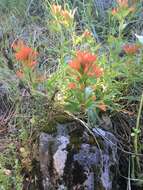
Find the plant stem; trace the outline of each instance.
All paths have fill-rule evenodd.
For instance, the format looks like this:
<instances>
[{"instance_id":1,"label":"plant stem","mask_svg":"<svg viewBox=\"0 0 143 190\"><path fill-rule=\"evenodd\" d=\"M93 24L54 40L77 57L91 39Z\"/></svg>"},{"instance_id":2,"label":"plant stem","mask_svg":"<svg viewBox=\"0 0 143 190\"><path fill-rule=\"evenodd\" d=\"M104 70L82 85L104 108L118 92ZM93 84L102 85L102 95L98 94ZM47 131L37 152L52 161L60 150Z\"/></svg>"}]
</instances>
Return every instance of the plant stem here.
<instances>
[{"instance_id":1,"label":"plant stem","mask_svg":"<svg viewBox=\"0 0 143 190\"><path fill-rule=\"evenodd\" d=\"M140 104L137 118L136 126L137 132L140 128L139 123L140 123L141 111L142 111L143 103L143 92L142 92ZM138 133L137 133L134 138L134 144L135 154L139 154L138 153L138 143L139 137ZM140 168L139 157L136 155L136 161L138 169L140 170Z\"/></svg>"}]
</instances>

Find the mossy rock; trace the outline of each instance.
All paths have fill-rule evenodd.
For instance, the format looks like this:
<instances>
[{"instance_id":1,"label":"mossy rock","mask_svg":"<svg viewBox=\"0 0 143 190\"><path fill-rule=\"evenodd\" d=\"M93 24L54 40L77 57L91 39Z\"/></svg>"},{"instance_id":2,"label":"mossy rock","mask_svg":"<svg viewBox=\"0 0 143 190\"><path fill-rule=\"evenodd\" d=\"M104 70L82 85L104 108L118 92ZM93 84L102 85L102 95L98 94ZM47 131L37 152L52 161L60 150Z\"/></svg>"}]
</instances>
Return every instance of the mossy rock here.
<instances>
[{"instance_id":1,"label":"mossy rock","mask_svg":"<svg viewBox=\"0 0 143 190\"><path fill-rule=\"evenodd\" d=\"M54 116L54 119L57 123L64 124L71 122L71 120L67 115L63 114L58 114Z\"/></svg>"},{"instance_id":2,"label":"mossy rock","mask_svg":"<svg viewBox=\"0 0 143 190\"><path fill-rule=\"evenodd\" d=\"M49 134L53 134L57 132L56 123L52 122L48 123L46 124L48 125L43 126L41 131Z\"/></svg>"}]
</instances>

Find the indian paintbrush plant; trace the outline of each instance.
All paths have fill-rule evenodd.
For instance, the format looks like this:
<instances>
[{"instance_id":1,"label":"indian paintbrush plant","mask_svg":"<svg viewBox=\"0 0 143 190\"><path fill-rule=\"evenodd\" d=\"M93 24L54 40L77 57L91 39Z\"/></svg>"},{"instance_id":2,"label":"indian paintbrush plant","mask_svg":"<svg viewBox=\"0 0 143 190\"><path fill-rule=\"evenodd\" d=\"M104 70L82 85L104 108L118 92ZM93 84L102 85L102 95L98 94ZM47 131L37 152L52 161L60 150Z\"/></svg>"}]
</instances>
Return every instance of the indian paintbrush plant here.
<instances>
[{"instance_id":1,"label":"indian paintbrush plant","mask_svg":"<svg viewBox=\"0 0 143 190\"><path fill-rule=\"evenodd\" d=\"M123 99L124 93L133 82L140 68L141 57L142 53L142 45L136 42L132 43L124 40L123 32L127 25L127 17L134 13L135 8L129 6L127 1L117 1L117 7L112 8L110 15L112 15L114 21L116 21L118 25L118 36L109 35L107 40L109 50L107 51L101 43L97 43L91 31L88 29L79 33L76 32L76 23L74 19L75 10L71 10L58 4L54 4L50 5L51 20L50 20L52 32L59 34L60 41L60 45L56 51L58 56L58 60L59 62L56 71L47 76L43 73L39 73L38 68L38 63L37 59L40 54L34 49L26 45L26 43L20 39L13 42L12 46L15 58L18 63L16 66L16 74L20 80L22 80L29 89L32 95L47 97L47 101L54 101L61 106L65 110L69 111L75 114L78 113L83 116L88 115L88 111L91 110L96 113L104 112L108 109L112 111L115 110L121 110L123 106L119 106L119 102ZM134 143L135 152L138 153L137 142L138 126L134 131L135 136ZM42 91L38 89L42 84ZM138 65L134 63L138 61Z\"/></svg>"},{"instance_id":2,"label":"indian paintbrush plant","mask_svg":"<svg viewBox=\"0 0 143 190\"><path fill-rule=\"evenodd\" d=\"M86 113L86 112L93 104L104 111L106 111L106 106L102 100L100 101L96 99L96 85L104 73L103 68L100 67L97 63L97 56L89 52L83 51L77 51L76 54L75 58L69 62L68 69L68 73L67 77L68 83L68 95L66 101L67 103L68 101L67 108L72 110L73 111Z\"/></svg>"},{"instance_id":3,"label":"indian paintbrush plant","mask_svg":"<svg viewBox=\"0 0 143 190\"><path fill-rule=\"evenodd\" d=\"M126 43L122 37L123 25L125 25L126 19L129 13L132 14L132 7L129 7L126 1L118 1L116 12L112 10L112 14L119 24L119 34L117 37L111 36L108 37L109 55L107 55L106 49L102 48L102 44L97 43L91 31L86 29L83 33L79 34L76 33L76 23L74 19L75 10L71 10L58 4L54 4L50 5L51 21L50 19L51 28L56 28L55 33L59 32L60 36L61 46L56 50L59 58L58 66L56 72L48 76L43 73L39 73L37 66L38 65L37 58L39 55L36 50L34 50L26 45L24 41L20 40L16 40L12 45L12 47L15 52L15 58L18 62L16 74L22 80L27 83L32 93L48 97L54 95L54 89L52 95L51 89L57 88L58 94L55 98L60 99L65 107L71 111L82 112L86 113L89 108L94 107L96 111L100 110L105 112L108 106L112 110L114 110L121 95L123 90L128 87L127 81L131 83L136 72L134 63L137 58L137 54L140 53L141 46L136 43ZM43 88L42 92L37 89L41 83ZM122 83L115 79L120 77L124 79ZM125 53L120 59L120 52ZM67 38L67 33L71 38L72 39ZM140 67L139 63L137 67Z\"/></svg>"}]
</instances>

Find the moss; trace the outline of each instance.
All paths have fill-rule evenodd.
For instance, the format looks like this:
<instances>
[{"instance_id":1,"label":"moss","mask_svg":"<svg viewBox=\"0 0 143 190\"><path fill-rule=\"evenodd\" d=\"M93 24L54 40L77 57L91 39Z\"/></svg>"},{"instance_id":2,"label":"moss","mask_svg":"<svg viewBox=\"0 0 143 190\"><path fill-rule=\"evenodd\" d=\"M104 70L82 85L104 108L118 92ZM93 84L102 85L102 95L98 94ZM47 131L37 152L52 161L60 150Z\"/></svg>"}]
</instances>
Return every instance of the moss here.
<instances>
[{"instance_id":1,"label":"moss","mask_svg":"<svg viewBox=\"0 0 143 190\"><path fill-rule=\"evenodd\" d=\"M73 135L70 140L71 145L75 145L75 146L76 149L80 149L80 147L82 143L82 142L81 138L78 137Z\"/></svg>"},{"instance_id":2,"label":"moss","mask_svg":"<svg viewBox=\"0 0 143 190\"><path fill-rule=\"evenodd\" d=\"M88 143L92 145L94 145L96 143L94 138L91 136L89 136L89 140Z\"/></svg>"},{"instance_id":3,"label":"moss","mask_svg":"<svg viewBox=\"0 0 143 190\"><path fill-rule=\"evenodd\" d=\"M47 134L52 134L57 132L56 123L55 122L51 122L47 124L42 127L42 132L49 133Z\"/></svg>"},{"instance_id":4,"label":"moss","mask_svg":"<svg viewBox=\"0 0 143 190\"><path fill-rule=\"evenodd\" d=\"M70 135L70 143L71 145L75 145L75 148L79 149L81 145L83 142L83 130L81 129L77 129L73 131Z\"/></svg>"},{"instance_id":5,"label":"moss","mask_svg":"<svg viewBox=\"0 0 143 190\"><path fill-rule=\"evenodd\" d=\"M54 120L58 123L64 124L70 122L69 116L68 118L67 115L63 115L65 114L61 115L63 114L58 114L54 116Z\"/></svg>"}]
</instances>

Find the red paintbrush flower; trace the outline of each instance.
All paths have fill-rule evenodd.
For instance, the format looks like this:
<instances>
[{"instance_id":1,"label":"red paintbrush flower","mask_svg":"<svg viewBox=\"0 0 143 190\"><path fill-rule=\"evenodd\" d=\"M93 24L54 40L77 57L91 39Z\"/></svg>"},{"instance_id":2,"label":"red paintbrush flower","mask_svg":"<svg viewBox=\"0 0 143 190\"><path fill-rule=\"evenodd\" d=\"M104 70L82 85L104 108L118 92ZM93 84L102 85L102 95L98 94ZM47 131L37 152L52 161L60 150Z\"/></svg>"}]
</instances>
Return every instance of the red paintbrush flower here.
<instances>
[{"instance_id":1,"label":"red paintbrush flower","mask_svg":"<svg viewBox=\"0 0 143 190\"><path fill-rule=\"evenodd\" d=\"M34 60L37 58L38 53L31 48L25 45L25 43L21 40L17 40L19 41L15 41L12 45L13 50L14 49L16 53L15 52L15 57L17 61L21 61L23 63L27 66L31 68L36 67L34 66L38 63Z\"/></svg>"},{"instance_id":2,"label":"red paintbrush flower","mask_svg":"<svg viewBox=\"0 0 143 190\"><path fill-rule=\"evenodd\" d=\"M81 66L79 61L76 59L71 61L70 60L69 66L73 69L79 71Z\"/></svg>"},{"instance_id":3,"label":"red paintbrush flower","mask_svg":"<svg viewBox=\"0 0 143 190\"><path fill-rule=\"evenodd\" d=\"M54 15L58 15L61 14L62 8L60 5L53 4L51 7L51 10Z\"/></svg>"},{"instance_id":4,"label":"red paintbrush flower","mask_svg":"<svg viewBox=\"0 0 143 190\"><path fill-rule=\"evenodd\" d=\"M119 10L118 8L113 8L111 12L113 16L117 14Z\"/></svg>"},{"instance_id":5,"label":"red paintbrush flower","mask_svg":"<svg viewBox=\"0 0 143 190\"><path fill-rule=\"evenodd\" d=\"M87 38L92 36L92 33L90 31L86 30L85 30L82 35L84 38Z\"/></svg>"},{"instance_id":6,"label":"red paintbrush flower","mask_svg":"<svg viewBox=\"0 0 143 190\"><path fill-rule=\"evenodd\" d=\"M91 53L79 51L76 53L76 58L69 63L69 66L74 69L78 71L82 68L84 70L87 64L90 64L96 61L96 56L91 54Z\"/></svg>"},{"instance_id":7,"label":"red paintbrush flower","mask_svg":"<svg viewBox=\"0 0 143 190\"><path fill-rule=\"evenodd\" d=\"M135 44L127 44L123 46L123 49L125 53L131 55L137 53L139 50L140 46Z\"/></svg>"},{"instance_id":8,"label":"red paintbrush flower","mask_svg":"<svg viewBox=\"0 0 143 190\"><path fill-rule=\"evenodd\" d=\"M81 74L86 74L88 76L92 77L96 76L98 79L103 73L103 69L98 66L94 63L97 59L96 55L94 55L88 52L83 51L82 53L82 51L78 51L76 54L76 58L69 63L69 66L73 69L77 71Z\"/></svg>"},{"instance_id":9,"label":"red paintbrush flower","mask_svg":"<svg viewBox=\"0 0 143 190\"><path fill-rule=\"evenodd\" d=\"M121 7L128 7L128 0L117 0L118 5Z\"/></svg>"},{"instance_id":10,"label":"red paintbrush flower","mask_svg":"<svg viewBox=\"0 0 143 190\"><path fill-rule=\"evenodd\" d=\"M94 55L88 52L82 51L84 52L80 51L77 51L76 57L77 55L77 60L80 62L83 67L85 67L86 64L90 64L96 61L97 58L96 55Z\"/></svg>"},{"instance_id":11,"label":"red paintbrush flower","mask_svg":"<svg viewBox=\"0 0 143 190\"><path fill-rule=\"evenodd\" d=\"M88 69L87 74L88 76L92 77L96 76L96 78L100 78L103 74L103 69L100 67L94 64L95 65L90 66L92 67Z\"/></svg>"},{"instance_id":12,"label":"red paintbrush flower","mask_svg":"<svg viewBox=\"0 0 143 190\"><path fill-rule=\"evenodd\" d=\"M69 89L75 89L76 88L76 84L72 82L73 83L69 83L68 86Z\"/></svg>"},{"instance_id":13,"label":"red paintbrush flower","mask_svg":"<svg viewBox=\"0 0 143 190\"><path fill-rule=\"evenodd\" d=\"M15 52L15 57L17 61L27 61L31 56L31 58L35 58L36 57L36 53L30 48L25 46L26 47L22 47L16 54Z\"/></svg>"},{"instance_id":14,"label":"red paintbrush flower","mask_svg":"<svg viewBox=\"0 0 143 190\"><path fill-rule=\"evenodd\" d=\"M24 41L20 39L17 39L16 41L15 39L11 46L11 49L12 47L14 51L18 51L19 50L26 45Z\"/></svg>"}]
</instances>

